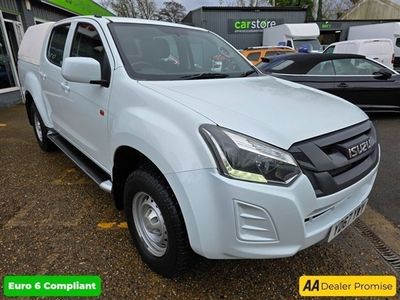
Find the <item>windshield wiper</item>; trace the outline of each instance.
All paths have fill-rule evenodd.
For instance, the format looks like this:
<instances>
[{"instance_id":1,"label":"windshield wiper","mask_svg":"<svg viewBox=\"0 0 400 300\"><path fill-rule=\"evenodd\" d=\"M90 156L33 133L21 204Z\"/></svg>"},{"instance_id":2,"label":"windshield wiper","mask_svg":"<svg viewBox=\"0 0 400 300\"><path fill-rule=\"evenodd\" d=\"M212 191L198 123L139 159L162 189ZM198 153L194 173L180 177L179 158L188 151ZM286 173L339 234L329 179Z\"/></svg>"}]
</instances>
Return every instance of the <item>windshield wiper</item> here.
<instances>
[{"instance_id":1,"label":"windshield wiper","mask_svg":"<svg viewBox=\"0 0 400 300\"><path fill-rule=\"evenodd\" d=\"M256 70L252 69L253 70L250 70L241 74L240 77L246 77L254 73L256 73Z\"/></svg>"},{"instance_id":2,"label":"windshield wiper","mask_svg":"<svg viewBox=\"0 0 400 300\"><path fill-rule=\"evenodd\" d=\"M225 78L229 76L228 74L222 73L216 73L208 72L210 73L205 72L203 73L194 74L182 76L181 79L185 79L189 80L194 79L206 79L221 78Z\"/></svg>"}]
</instances>

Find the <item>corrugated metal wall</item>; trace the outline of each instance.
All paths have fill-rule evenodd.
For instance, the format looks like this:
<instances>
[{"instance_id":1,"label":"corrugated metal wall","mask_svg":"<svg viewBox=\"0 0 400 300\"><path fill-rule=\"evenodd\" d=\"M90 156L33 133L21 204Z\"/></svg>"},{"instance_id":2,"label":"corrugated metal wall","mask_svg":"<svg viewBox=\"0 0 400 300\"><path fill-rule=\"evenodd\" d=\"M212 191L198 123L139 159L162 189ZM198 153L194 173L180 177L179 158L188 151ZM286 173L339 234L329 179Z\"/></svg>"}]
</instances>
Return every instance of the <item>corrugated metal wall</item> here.
<instances>
[{"instance_id":1,"label":"corrugated metal wall","mask_svg":"<svg viewBox=\"0 0 400 300\"><path fill-rule=\"evenodd\" d=\"M32 2L32 10L35 18L37 18L48 21L56 21L69 17L74 16L74 15L70 13L56 8L49 5L45 5L38 2L34 2L33 4Z\"/></svg>"},{"instance_id":2,"label":"corrugated metal wall","mask_svg":"<svg viewBox=\"0 0 400 300\"><path fill-rule=\"evenodd\" d=\"M393 20L344 20L336 21L338 20L317 22L320 26L321 34L326 33L338 31L340 31L340 41L343 41L347 40L349 28L352 26L356 26L372 24L378 23L393 22L400 22L400 19L395 19ZM325 29L320 25L322 24L326 24L329 23L329 29Z\"/></svg>"},{"instance_id":3,"label":"corrugated metal wall","mask_svg":"<svg viewBox=\"0 0 400 300\"><path fill-rule=\"evenodd\" d=\"M19 13L16 1L14 0L0 0L0 10L7 12L13 13L15 14L19 14Z\"/></svg>"},{"instance_id":4,"label":"corrugated metal wall","mask_svg":"<svg viewBox=\"0 0 400 300\"><path fill-rule=\"evenodd\" d=\"M202 27L210 30L216 33L225 39L239 49L241 49L252 46L258 46L262 45L262 31L258 32L233 32L232 27L233 20L252 20L256 19L263 20L276 20L277 24L288 23L304 23L306 19L306 11L290 10L284 11L278 10L265 11L243 10L244 11L236 10L197 10L192 12L192 22L194 26Z\"/></svg>"},{"instance_id":5,"label":"corrugated metal wall","mask_svg":"<svg viewBox=\"0 0 400 300\"><path fill-rule=\"evenodd\" d=\"M194 11L194 13L193 13L191 22L192 22L194 26L206 28L201 24L203 24L202 19L202 9L197 9L199 10Z\"/></svg>"}]
</instances>

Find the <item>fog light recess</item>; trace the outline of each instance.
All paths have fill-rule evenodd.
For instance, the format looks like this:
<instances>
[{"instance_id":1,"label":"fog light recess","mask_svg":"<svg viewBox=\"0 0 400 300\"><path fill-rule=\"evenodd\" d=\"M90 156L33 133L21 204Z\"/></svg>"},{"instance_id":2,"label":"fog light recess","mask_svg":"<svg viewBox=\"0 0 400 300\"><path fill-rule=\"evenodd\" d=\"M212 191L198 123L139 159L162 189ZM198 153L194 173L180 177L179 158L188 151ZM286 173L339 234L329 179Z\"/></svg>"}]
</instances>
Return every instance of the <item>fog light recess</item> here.
<instances>
[{"instance_id":1,"label":"fog light recess","mask_svg":"<svg viewBox=\"0 0 400 300\"><path fill-rule=\"evenodd\" d=\"M238 200L234 200L235 211L236 217L236 230L238 239L245 241L254 242L274 242L278 240L277 234L271 218L267 211L264 208Z\"/></svg>"}]
</instances>

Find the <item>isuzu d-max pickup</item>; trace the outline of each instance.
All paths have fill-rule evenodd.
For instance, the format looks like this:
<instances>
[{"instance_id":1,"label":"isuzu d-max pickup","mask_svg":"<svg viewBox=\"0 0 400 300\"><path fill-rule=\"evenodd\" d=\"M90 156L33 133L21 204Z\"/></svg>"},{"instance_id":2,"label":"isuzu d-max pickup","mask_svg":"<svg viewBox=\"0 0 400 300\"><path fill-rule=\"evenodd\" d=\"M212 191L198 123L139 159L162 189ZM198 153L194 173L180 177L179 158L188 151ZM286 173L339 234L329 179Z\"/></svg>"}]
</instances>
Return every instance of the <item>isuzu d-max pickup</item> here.
<instances>
[{"instance_id":1,"label":"isuzu d-max pickup","mask_svg":"<svg viewBox=\"0 0 400 300\"><path fill-rule=\"evenodd\" d=\"M332 240L363 212L377 173L380 151L373 124L361 110L340 98L306 87L262 74L224 40L208 30L176 24L134 19L90 16L69 18L55 23L46 23L29 27L20 46L18 67L27 114L39 145L46 152L58 147L104 190L111 193L118 209L124 209L130 233L141 256L151 269L167 277L179 276L190 264L195 253L210 259L253 259L287 257L318 242Z\"/></svg>"}]
</instances>

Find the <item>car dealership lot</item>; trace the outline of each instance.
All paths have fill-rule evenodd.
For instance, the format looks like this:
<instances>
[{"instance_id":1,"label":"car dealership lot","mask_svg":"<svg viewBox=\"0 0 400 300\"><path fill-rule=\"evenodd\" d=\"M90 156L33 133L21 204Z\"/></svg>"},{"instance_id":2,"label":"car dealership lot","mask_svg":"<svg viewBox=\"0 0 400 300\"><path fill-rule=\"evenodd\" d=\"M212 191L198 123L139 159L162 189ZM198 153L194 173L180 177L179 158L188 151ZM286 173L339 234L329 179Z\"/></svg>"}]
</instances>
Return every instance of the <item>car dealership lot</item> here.
<instances>
[{"instance_id":1,"label":"car dealership lot","mask_svg":"<svg viewBox=\"0 0 400 300\"><path fill-rule=\"evenodd\" d=\"M0 110L0 276L7 274L87 274L100 275L103 281L103 297L116 299L131 298L238 298L298 298L298 277L304 274L326 275L331 274L387 274L400 275L385 262L367 239L353 225L329 244L318 245L305 250L294 257L276 260L211 261L202 258L193 269L180 280L170 280L159 277L145 266L131 242L122 213L116 210L110 195L103 192L89 179L60 151L48 154L42 152L37 145L23 106L19 105L14 107ZM371 229L394 251L400 254L400 204L399 197L400 159L398 147L400 143L400 115L380 115L372 117L377 127L382 147L383 157L377 181L369 202L369 207L361 219Z\"/></svg>"}]
</instances>

